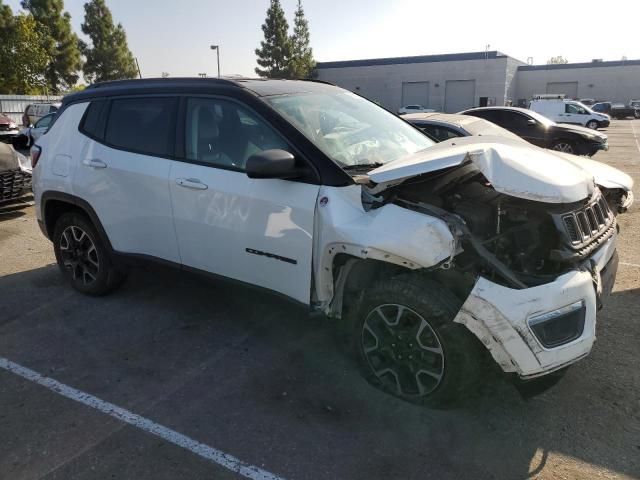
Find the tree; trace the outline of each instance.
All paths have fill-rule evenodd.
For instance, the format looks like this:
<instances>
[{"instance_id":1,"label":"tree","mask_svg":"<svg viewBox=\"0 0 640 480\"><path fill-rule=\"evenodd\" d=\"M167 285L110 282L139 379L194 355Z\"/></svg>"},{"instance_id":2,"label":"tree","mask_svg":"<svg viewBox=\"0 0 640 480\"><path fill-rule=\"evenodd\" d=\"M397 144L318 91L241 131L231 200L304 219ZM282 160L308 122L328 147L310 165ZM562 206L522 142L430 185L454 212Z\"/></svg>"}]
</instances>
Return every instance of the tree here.
<instances>
[{"instance_id":1,"label":"tree","mask_svg":"<svg viewBox=\"0 0 640 480\"><path fill-rule=\"evenodd\" d=\"M308 78L315 67L315 62L313 58L312 48L310 46L310 38L309 25L303 11L301 0L298 0L297 8L295 13L293 34L290 39L291 47L291 54L289 72L291 77L296 78Z\"/></svg>"},{"instance_id":2,"label":"tree","mask_svg":"<svg viewBox=\"0 0 640 480\"><path fill-rule=\"evenodd\" d=\"M547 62L547 64L567 64L568 62L568 60L562 56L557 56L550 58Z\"/></svg>"},{"instance_id":3,"label":"tree","mask_svg":"<svg viewBox=\"0 0 640 480\"><path fill-rule=\"evenodd\" d=\"M10 8L0 2L0 94L42 94L44 89L44 74L48 61L46 38L31 15L20 15L14 16Z\"/></svg>"},{"instance_id":4,"label":"tree","mask_svg":"<svg viewBox=\"0 0 640 480\"><path fill-rule=\"evenodd\" d=\"M260 77L277 78L286 78L289 73L289 63L291 56L291 44L288 32L288 25L280 0L270 0L270 5L268 9L266 18L262 28L264 35L264 39L261 43L261 47L255 50L258 66L255 71Z\"/></svg>"},{"instance_id":5,"label":"tree","mask_svg":"<svg viewBox=\"0 0 640 480\"><path fill-rule=\"evenodd\" d=\"M81 41L81 51L85 55L84 76L87 81L94 82L134 78L138 75L134 57L128 47L125 31L121 24L114 25L112 15L104 0L91 0L84 5L85 13L85 20L81 26L82 32L90 38L92 46Z\"/></svg>"},{"instance_id":6,"label":"tree","mask_svg":"<svg viewBox=\"0 0 640 480\"><path fill-rule=\"evenodd\" d=\"M78 72L81 68L81 59L78 36L71 30L71 17L67 12L63 12L64 5L63 0L22 0L21 4L23 8L29 11L37 23L39 29L46 38L47 54L49 58L45 73L45 77L50 93L58 93L75 85L79 77Z\"/></svg>"}]
</instances>

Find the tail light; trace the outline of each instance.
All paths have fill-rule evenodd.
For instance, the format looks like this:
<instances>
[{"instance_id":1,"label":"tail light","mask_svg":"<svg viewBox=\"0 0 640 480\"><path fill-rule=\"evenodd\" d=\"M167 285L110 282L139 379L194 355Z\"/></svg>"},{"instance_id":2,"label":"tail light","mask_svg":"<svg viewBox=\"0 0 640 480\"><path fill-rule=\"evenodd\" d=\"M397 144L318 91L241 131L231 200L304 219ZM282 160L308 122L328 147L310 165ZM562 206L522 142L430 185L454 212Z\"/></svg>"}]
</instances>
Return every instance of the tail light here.
<instances>
[{"instance_id":1,"label":"tail light","mask_svg":"<svg viewBox=\"0 0 640 480\"><path fill-rule=\"evenodd\" d=\"M31 148L30 152L31 160L31 165L34 169L42 153L42 149L39 145L35 145Z\"/></svg>"}]
</instances>

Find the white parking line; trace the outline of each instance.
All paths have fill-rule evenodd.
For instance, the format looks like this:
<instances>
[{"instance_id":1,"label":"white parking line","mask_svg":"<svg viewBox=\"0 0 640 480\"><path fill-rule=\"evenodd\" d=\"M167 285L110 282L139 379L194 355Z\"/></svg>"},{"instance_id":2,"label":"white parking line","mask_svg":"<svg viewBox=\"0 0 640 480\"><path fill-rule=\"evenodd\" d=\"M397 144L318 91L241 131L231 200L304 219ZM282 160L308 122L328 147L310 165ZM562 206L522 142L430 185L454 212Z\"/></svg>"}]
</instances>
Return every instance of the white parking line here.
<instances>
[{"instance_id":1,"label":"white parking line","mask_svg":"<svg viewBox=\"0 0 640 480\"><path fill-rule=\"evenodd\" d=\"M85 405L174 444L240 475L253 480L284 480L283 478L259 468L246 463L233 456L201 443L186 436L118 406L44 376L28 368L15 363L0 356L0 368L38 384L60 395Z\"/></svg>"},{"instance_id":2,"label":"white parking line","mask_svg":"<svg viewBox=\"0 0 640 480\"><path fill-rule=\"evenodd\" d=\"M632 120L631 124L632 130L637 148L640 154L640 140L639 140L635 130L634 123Z\"/></svg>"},{"instance_id":3,"label":"white parking line","mask_svg":"<svg viewBox=\"0 0 640 480\"><path fill-rule=\"evenodd\" d=\"M628 263L624 262L620 262L621 265L629 266L633 267L640 268L640 264Z\"/></svg>"}]
</instances>

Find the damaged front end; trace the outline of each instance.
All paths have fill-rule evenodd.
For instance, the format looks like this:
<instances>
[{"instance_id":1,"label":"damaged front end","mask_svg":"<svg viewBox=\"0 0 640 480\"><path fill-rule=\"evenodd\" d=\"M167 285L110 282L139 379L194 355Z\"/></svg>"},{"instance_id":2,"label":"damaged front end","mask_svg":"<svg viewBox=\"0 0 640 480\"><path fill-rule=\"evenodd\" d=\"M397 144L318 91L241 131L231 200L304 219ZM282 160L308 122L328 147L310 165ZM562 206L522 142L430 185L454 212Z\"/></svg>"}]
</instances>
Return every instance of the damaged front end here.
<instances>
[{"instance_id":1,"label":"damaged front end","mask_svg":"<svg viewBox=\"0 0 640 480\"><path fill-rule=\"evenodd\" d=\"M444 222L452 234L452 242L448 257L428 265L418 262L410 268L428 271L442 282L443 287L453 290L463 303L454 321L465 325L486 347L503 370L527 380L559 370L588 354L595 340L596 313L613 287L617 269L615 208L594 184L593 177L581 170L572 175L571 166L558 164L559 179L554 182L553 173L535 172L516 160L519 151L492 145L486 149L471 153L467 150L457 161L445 160L438 169L408 176L409 162L399 167L405 171L384 183L372 181L376 174L358 180L362 187L362 204L369 215L393 206ZM433 248L426 239L423 249ZM542 155L539 160L543 163L550 159ZM521 149L525 155L532 155L525 149Z\"/></svg>"},{"instance_id":2,"label":"damaged front end","mask_svg":"<svg viewBox=\"0 0 640 480\"><path fill-rule=\"evenodd\" d=\"M513 197L496 191L476 167L471 163L448 172L412 179L378 196L379 205L388 202L444 220L453 232L457 243L455 255L446 266L470 280L467 298L454 321L464 324L481 340L504 371L517 373L521 378L530 378L557 370L579 359L589 352L595 338L595 316L602 300L612 290L617 266L615 248L617 229L615 216L598 188L587 200L566 204L543 203Z\"/></svg>"},{"instance_id":3,"label":"damaged front end","mask_svg":"<svg viewBox=\"0 0 640 480\"><path fill-rule=\"evenodd\" d=\"M14 150L12 146L0 142L0 203L15 200L25 194L31 187L31 166L29 161L25 156Z\"/></svg>"}]
</instances>

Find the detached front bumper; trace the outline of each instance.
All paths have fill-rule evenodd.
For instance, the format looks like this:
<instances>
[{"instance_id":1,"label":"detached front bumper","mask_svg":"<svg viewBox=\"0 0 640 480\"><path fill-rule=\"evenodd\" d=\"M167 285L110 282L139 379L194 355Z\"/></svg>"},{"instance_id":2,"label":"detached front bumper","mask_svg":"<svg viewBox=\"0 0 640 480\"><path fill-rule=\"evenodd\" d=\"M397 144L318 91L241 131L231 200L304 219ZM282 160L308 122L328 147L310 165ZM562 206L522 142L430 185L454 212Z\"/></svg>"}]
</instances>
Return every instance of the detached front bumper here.
<instances>
[{"instance_id":1,"label":"detached front bumper","mask_svg":"<svg viewBox=\"0 0 640 480\"><path fill-rule=\"evenodd\" d=\"M518 290L499 285L480 277L454 321L463 324L481 340L503 371L513 373L524 379L534 378L556 371L586 356L590 351L595 340L596 313L614 285L617 268L617 257L616 250L617 234L614 234L595 254L584 262L581 268L562 275L553 282L530 288ZM554 330L554 318L566 323L554 331L561 336L566 326L577 325L580 330L574 335L567 334L565 342L555 346L542 336L539 327L542 321L548 324L553 335Z\"/></svg>"}]
</instances>

